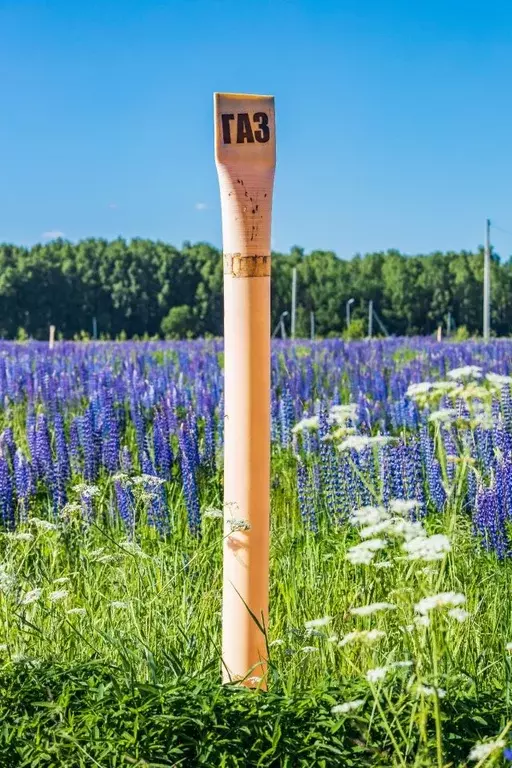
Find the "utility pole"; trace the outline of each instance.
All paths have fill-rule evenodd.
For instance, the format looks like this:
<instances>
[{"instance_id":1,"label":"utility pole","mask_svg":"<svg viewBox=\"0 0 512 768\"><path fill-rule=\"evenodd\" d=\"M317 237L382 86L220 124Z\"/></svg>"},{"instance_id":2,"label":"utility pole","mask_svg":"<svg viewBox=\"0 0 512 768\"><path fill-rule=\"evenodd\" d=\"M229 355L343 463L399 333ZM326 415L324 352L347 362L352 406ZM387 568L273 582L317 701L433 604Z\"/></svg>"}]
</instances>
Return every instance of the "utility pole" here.
<instances>
[{"instance_id":1,"label":"utility pole","mask_svg":"<svg viewBox=\"0 0 512 768\"><path fill-rule=\"evenodd\" d=\"M484 263L483 299L483 337L485 342L488 342L490 337L490 247L490 226L491 224L490 219L486 219L486 233L485 240Z\"/></svg>"},{"instance_id":2,"label":"utility pole","mask_svg":"<svg viewBox=\"0 0 512 768\"><path fill-rule=\"evenodd\" d=\"M94 340L97 340L97 320L95 316L94 316L92 321L93 337Z\"/></svg>"},{"instance_id":3,"label":"utility pole","mask_svg":"<svg viewBox=\"0 0 512 768\"><path fill-rule=\"evenodd\" d=\"M293 266L292 275L292 291L291 314L291 339L295 339L296 321L296 300L297 278L297 268Z\"/></svg>"},{"instance_id":4,"label":"utility pole","mask_svg":"<svg viewBox=\"0 0 512 768\"><path fill-rule=\"evenodd\" d=\"M354 298L350 298L346 303L346 326L348 331L350 324L350 309L352 302L353 304L355 300Z\"/></svg>"},{"instance_id":5,"label":"utility pole","mask_svg":"<svg viewBox=\"0 0 512 768\"><path fill-rule=\"evenodd\" d=\"M368 311L368 335L369 339L371 339L373 335L373 300L369 300Z\"/></svg>"},{"instance_id":6,"label":"utility pole","mask_svg":"<svg viewBox=\"0 0 512 768\"><path fill-rule=\"evenodd\" d=\"M313 341L315 337L315 315L314 311L310 311L310 329L311 341Z\"/></svg>"}]
</instances>

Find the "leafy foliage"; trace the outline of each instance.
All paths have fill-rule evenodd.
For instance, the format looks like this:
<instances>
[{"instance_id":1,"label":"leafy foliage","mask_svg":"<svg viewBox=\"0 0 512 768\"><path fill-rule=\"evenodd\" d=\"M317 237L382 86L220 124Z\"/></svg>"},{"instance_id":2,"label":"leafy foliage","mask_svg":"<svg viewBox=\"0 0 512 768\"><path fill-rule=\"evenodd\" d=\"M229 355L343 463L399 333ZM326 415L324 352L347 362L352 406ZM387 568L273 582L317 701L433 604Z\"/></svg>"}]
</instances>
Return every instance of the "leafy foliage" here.
<instances>
[{"instance_id":1,"label":"leafy foliage","mask_svg":"<svg viewBox=\"0 0 512 768\"><path fill-rule=\"evenodd\" d=\"M94 316L101 335L110 338L163 335L198 336L222 334L222 259L218 250L205 243L184 244L181 250L160 241L88 239L75 244L60 239L28 249L6 244L0 246L0 335L6 338L22 338L24 332L35 338L47 338L49 325L54 324L65 339L91 331ZM394 250L357 256L350 261L339 259L333 252L315 250L308 254L295 246L289 255L273 253L272 302L273 328L283 310L289 309L292 267L298 267L297 335L308 336L310 331L310 312L315 311L316 335L340 334L345 328L345 302L353 297L352 318L366 329L367 306L370 298L390 334L430 334L451 315L451 327L465 326L471 335L481 328L481 305L484 253L454 252L408 257ZM512 320L512 271L510 263L501 264L495 255L492 262L492 328L499 335L508 333Z\"/></svg>"}]
</instances>

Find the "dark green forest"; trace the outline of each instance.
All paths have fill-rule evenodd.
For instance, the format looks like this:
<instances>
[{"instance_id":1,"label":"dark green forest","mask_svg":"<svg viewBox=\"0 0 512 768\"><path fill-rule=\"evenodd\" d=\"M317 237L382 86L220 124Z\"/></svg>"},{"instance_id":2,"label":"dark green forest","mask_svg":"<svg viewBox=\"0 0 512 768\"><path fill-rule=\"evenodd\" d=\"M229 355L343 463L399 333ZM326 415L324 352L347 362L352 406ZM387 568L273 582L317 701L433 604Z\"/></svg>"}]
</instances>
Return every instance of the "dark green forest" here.
<instances>
[{"instance_id":1,"label":"dark green forest","mask_svg":"<svg viewBox=\"0 0 512 768\"><path fill-rule=\"evenodd\" d=\"M58 337L68 339L91 333L95 317L100 338L222 336L222 261L220 252L210 245L185 243L180 250L166 243L141 239L123 240L86 239L76 244L60 239L28 249L7 244L0 245L0 337L47 339L50 323L56 325ZM272 265L272 323L274 328L282 312L290 308L292 267L297 266L297 336L310 336L310 313L314 311L317 336L346 334L345 302L353 297L350 336L365 335L369 299L391 335L431 334L451 316L451 327L476 335L481 329L482 307L483 250L407 256L397 251L371 253L344 261L328 250L308 253L295 246L288 254L274 253ZM509 335L512 329L512 260L502 261L493 253L492 264L492 328L495 335Z\"/></svg>"}]
</instances>

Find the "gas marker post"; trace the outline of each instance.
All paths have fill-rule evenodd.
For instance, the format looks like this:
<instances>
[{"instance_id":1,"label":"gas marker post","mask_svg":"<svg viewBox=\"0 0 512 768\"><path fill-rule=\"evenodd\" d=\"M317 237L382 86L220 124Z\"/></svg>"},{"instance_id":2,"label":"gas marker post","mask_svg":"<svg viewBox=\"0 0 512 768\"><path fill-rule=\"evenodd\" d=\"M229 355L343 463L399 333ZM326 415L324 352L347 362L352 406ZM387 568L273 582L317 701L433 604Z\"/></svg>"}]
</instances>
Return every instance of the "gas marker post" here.
<instances>
[{"instance_id":1,"label":"gas marker post","mask_svg":"<svg viewBox=\"0 0 512 768\"><path fill-rule=\"evenodd\" d=\"M225 383L223 599L222 616L222 657L224 682L236 681L248 686L265 687L267 647L265 633L268 621L269 524L270 502L270 336L271 212L276 155L274 99L270 96L216 93L214 97L215 129L215 156L220 188L222 215L224 279L224 349Z\"/></svg>"}]
</instances>

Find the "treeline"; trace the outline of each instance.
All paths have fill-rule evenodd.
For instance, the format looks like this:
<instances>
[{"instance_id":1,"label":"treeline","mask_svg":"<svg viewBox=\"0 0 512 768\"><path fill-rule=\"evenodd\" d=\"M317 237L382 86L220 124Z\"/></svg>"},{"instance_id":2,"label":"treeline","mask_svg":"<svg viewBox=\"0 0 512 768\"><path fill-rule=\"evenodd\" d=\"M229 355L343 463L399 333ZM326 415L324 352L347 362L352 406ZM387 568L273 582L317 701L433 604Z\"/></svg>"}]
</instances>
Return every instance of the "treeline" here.
<instances>
[{"instance_id":1,"label":"treeline","mask_svg":"<svg viewBox=\"0 0 512 768\"><path fill-rule=\"evenodd\" d=\"M85 333L91 335L95 317L100 338L131 338L144 335L172 338L222 335L222 261L220 252L210 245L185 243L180 250L166 243L140 239L122 240L88 239L75 244L60 239L28 249L6 244L0 246L0 337L47 339L49 325L54 323L60 336L69 339ZM396 251L372 253L342 261L330 250L307 253L295 246L289 254L272 254L272 323L274 328L282 312L290 309L292 267L297 266L297 336L310 336L310 313L314 311L317 336L339 335L346 331L345 304L351 298L352 335L365 334L369 299L390 334L431 334L451 316L451 328L464 327L471 335L481 331L482 313L483 251L406 256ZM501 263L497 254L492 257L492 331L498 335L510 334L512 327L512 262ZM289 329L289 316L284 319Z\"/></svg>"}]
</instances>

